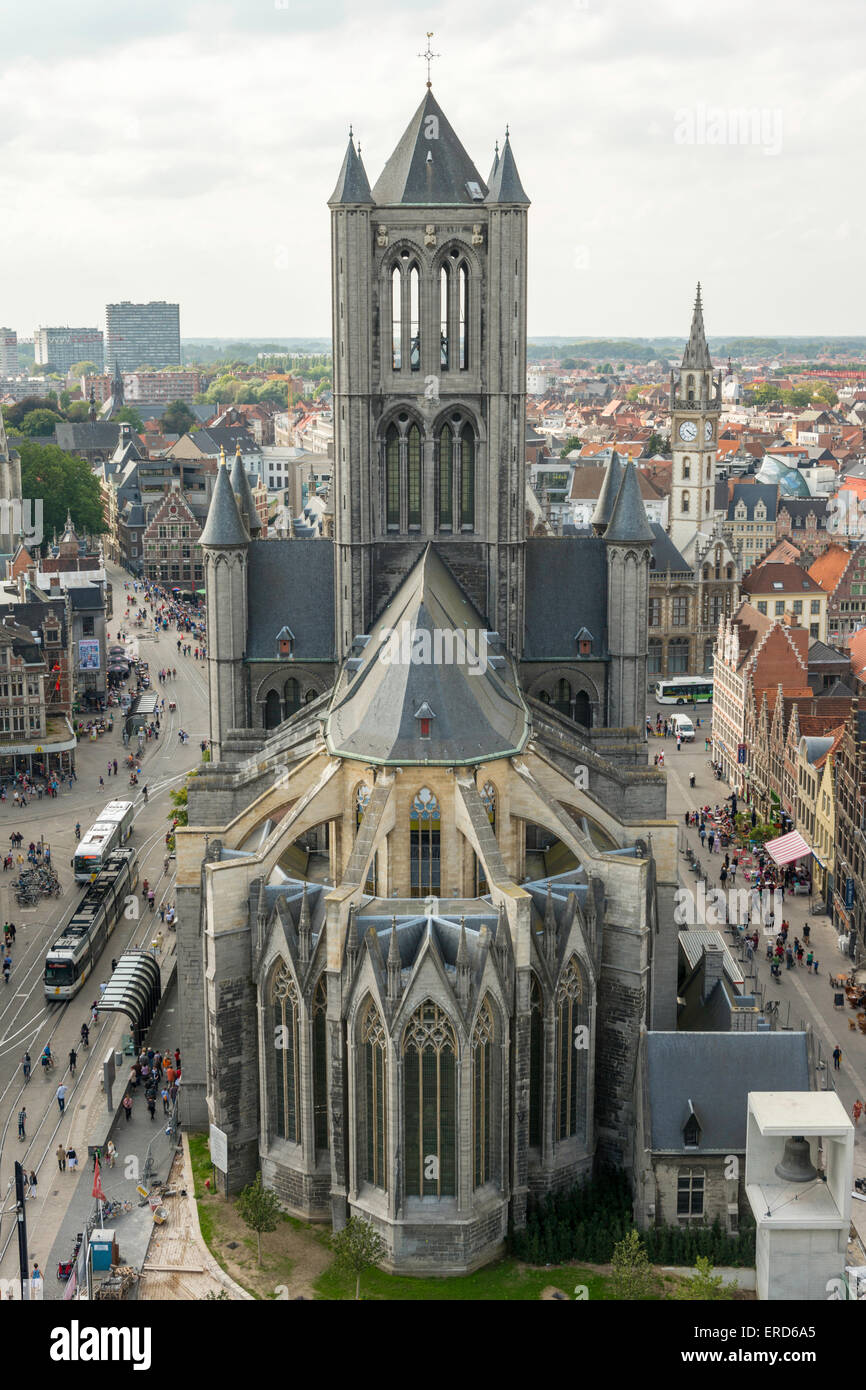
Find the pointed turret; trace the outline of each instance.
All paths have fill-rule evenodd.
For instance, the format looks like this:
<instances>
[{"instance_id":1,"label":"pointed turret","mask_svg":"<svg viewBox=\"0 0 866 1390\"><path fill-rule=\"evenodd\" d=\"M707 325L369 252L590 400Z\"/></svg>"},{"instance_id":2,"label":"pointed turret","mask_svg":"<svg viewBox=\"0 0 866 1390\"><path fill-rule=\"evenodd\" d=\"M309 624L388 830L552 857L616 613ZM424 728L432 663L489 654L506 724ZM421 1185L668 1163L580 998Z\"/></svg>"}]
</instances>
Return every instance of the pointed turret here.
<instances>
[{"instance_id":1,"label":"pointed turret","mask_svg":"<svg viewBox=\"0 0 866 1390\"><path fill-rule=\"evenodd\" d=\"M359 946L357 927L357 918L355 904L350 904L348 912L347 932L346 937L345 954L347 967L350 977L354 972L355 964L358 956Z\"/></svg>"},{"instance_id":2,"label":"pointed turret","mask_svg":"<svg viewBox=\"0 0 866 1390\"><path fill-rule=\"evenodd\" d=\"M203 548L240 547L246 546L249 538L237 505L226 465L225 452L221 447L220 463L207 517L200 541Z\"/></svg>"},{"instance_id":3,"label":"pointed turret","mask_svg":"<svg viewBox=\"0 0 866 1390\"><path fill-rule=\"evenodd\" d=\"M485 201L489 204L494 203L516 204L528 206L530 201L523 188L510 144L510 138L506 129L506 136L502 152L496 164L495 170L491 179L489 192Z\"/></svg>"},{"instance_id":4,"label":"pointed turret","mask_svg":"<svg viewBox=\"0 0 866 1390\"><path fill-rule=\"evenodd\" d=\"M399 998L401 991L401 981L402 963L398 939L397 923L396 916L392 916L391 933L387 963L387 997L393 1001Z\"/></svg>"},{"instance_id":5,"label":"pointed turret","mask_svg":"<svg viewBox=\"0 0 866 1390\"><path fill-rule=\"evenodd\" d=\"M232 465L230 478L232 489L235 495L239 513L245 524L251 538L255 538L262 528L262 524L256 508L248 476L242 460L240 442L238 441Z\"/></svg>"},{"instance_id":6,"label":"pointed turret","mask_svg":"<svg viewBox=\"0 0 866 1390\"><path fill-rule=\"evenodd\" d=\"M493 181L500 161L499 146L498 139L495 143L495 148L493 161L488 179L488 186L492 186Z\"/></svg>"},{"instance_id":7,"label":"pointed turret","mask_svg":"<svg viewBox=\"0 0 866 1390\"><path fill-rule=\"evenodd\" d=\"M89 405L88 418L90 423L95 423L97 418L96 402L95 397L95 389L92 384L89 399Z\"/></svg>"},{"instance_id":8,"label":"pointed turret","mask_svg":"<svg viewBox=\"0 0 866 1390\"><path fill-rule=\"evenodd\" d=\"M122 374L119 367L119 363L116 357L115 362L114 375L112 381L112 402L114 408L119 408L123 406L124 402L124 387Z\"/></svg>"},{"instance_id":9,"label":"pointed turret","mask_svg":"<svg viewBox=\"0 0 866 1390\"><path fill-rule=\"evenodd\" d=\"M372 197L370 187L360 154L360 149L356 150L350 127L349 142L334 192L329 200L329 206L336 206L341 204L362 205L372 204Z\"/></svg>"},{"instance_id":10,"label":"pointed turret","mask_svg":"<svg viewBox=\"0 0 866 1390\"><path fill-rule=\"evenodd\" d=\"M591 523L595 535L603 535L612 515L613 507L622 481L623 469L619 454L614 450L607 468Z\"/></svg>"},{"instance_id":11,"label":"pointed turret","mask_svg":"<svg viewBox=\"0 0 866 1390\"><path fill-rule=\"evenodd\" d=\"M0 409L0 460L8 460L9 456L9 451L8 442L5 429L5 422L3 416L2 409Z\"/></svg>"},{"instance_id":12,"label":"pointed turret","mask_svg":"<svg viewBox=\"0 0 866 1390\"><path fill-rule=\"evenodd\" d=\"M606 542L632 542L653 543L654 537L641 496L637 473L633 463L628 461L604 537Z\"/></svg>"},{"instance_id":13,"label":"pointed turret","mask_svg":"<svg viewBox=\"0 0 866 1390\"><path fill-rule=\"evenodd\" d=\"M706 340L703 319L700 281L698 282L690 334L685 349L681 367L701 370L712 369L712 362Z\"/></svg>"},{"instance_id":14,"label":"pointed turret","mask_svg":"<svg viewBox=\"0 0 866 1390\"><path fill-rule=\"evenodd\" d=\"M456 958L457 984L457 995L463 1005L467 1003L469 994L470 972L471 967L466 935L465 922L465 916L461 916L460 936Z\"/></svg>"}]
</instances>

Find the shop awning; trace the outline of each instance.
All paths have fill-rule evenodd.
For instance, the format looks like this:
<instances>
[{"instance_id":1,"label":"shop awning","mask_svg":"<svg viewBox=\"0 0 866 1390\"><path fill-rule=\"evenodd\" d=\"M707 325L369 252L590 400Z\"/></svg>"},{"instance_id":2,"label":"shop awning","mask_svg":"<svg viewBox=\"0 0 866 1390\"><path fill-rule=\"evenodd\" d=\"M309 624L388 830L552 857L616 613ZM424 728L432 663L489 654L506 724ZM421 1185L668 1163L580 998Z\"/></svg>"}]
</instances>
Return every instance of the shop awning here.
<instances>
[{"instance_id":1,"label":"shop awning","mask_svg":"<svg viewBox=\"0 0 866 1390\"><path fill-rule=\"evenodd\" d=\"M810 856L812 852L810 847L798 832L794 831L765 843L765 849L777 865L787 864L805 856Z\"/></svg>"}]
</instances>

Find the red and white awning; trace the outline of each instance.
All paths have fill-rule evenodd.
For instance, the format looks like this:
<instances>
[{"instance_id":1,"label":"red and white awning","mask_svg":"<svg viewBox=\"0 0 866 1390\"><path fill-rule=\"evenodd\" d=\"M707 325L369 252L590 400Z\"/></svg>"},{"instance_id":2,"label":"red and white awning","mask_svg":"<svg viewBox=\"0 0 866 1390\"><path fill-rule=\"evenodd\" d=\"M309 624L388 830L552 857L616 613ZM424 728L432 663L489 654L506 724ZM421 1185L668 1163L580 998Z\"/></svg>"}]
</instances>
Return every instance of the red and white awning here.
<instances>
[{"instance_id":1,"label":"red and white awning","mask_svg":"<svg viewBox=\"0 0 866 1390\"><path fill-rule=\"evenodd\" d=\"M794 831L765 843L765 849L777 865L784 865L803 857L810 856L812 852L810 847L798 832Z\"/></svg>"}]
</instances>

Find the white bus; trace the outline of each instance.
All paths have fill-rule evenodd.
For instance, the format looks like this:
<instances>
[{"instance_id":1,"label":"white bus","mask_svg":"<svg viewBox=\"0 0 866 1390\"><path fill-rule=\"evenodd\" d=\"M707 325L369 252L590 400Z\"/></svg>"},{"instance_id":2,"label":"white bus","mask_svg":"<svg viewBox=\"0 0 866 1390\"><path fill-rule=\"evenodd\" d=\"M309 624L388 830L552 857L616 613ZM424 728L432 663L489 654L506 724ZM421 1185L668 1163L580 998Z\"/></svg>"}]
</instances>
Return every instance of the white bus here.
<instances>
[{"instance_id":1,"label":"white bus","mask_svg":"<svg viewBox=\"0 0 866 1390\"><path fill-rule=\"evenodd\" d=\"M133 803L129 801L113 801L107 805L77 846L73 862L74 877L77 881L88 882L102 870L108 857L113 850L125 844L132 832L133 820Z\"/></svg>"},{"instance_id":2,"label":"white bus","mask_svg":"<svg viewBox=\"0 0 866 1390\"><path fill-rule=\"evenodd\" d=\"M657 681L654 687L655 698L658 703L680 705L711 702L713 698L713 681L711 677L703 676L679 676Z\"/></svg>"}]
</instances>

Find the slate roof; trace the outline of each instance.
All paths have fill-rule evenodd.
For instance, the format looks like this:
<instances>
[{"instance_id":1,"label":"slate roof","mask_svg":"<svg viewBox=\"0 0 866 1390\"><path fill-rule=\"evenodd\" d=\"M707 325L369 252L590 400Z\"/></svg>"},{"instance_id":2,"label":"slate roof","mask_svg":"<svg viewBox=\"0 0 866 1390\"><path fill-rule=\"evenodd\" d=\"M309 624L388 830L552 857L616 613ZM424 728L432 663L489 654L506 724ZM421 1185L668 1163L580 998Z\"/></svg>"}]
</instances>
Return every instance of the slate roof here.
<instances>
[{"instance_id":1,"label":"slate roof","mask_svg":"<svg viewBox=\"0 0 866 1390\"><path fill-rule=\"evenodd\" d=\"M754 508L761 501L765 503L767 523L776 520L778 491L777 485L754 483L734 484L731 500L728 504L727 517L729 521L736 521L735 508L742 499L746 509L746 519L754 521Z\"/></svg>"},{"instance_id":2,"label":"slate roof","mask_svg":"<svg viewBox=\"0 0 866 1390\"><path fill-rule=\"evenodd\" d=\"M609 521L622 478L623 466L619 454L614 450L609 461L606 474L592 519L592 526L605 528Z\"/></svg>"},{"instance_id":3,"label":"slate roof","mask_svg":"<svg viewBox=\"0 0 866 1390\"><path fill-rule=\"evenodd\" d=\"M647 1038L645 1067L649 1106L648 1121L651 1148L658 1152L686 1152L697 1157L702 1152L738 1153L745 1150L748 1096L750 1091L805 1091L810 1089L805 1033L781 1032L649 1032ZM690 1101L701 1128L699 1149L683 1150L683 1129L689 1114Z\"/></svg>"},{"instance_id":4,"label":"slate roof","mask_svg":"<svg viewBox=\"0 0 866 1390\"><path fill-rule=\"evenodd\" d=\"M659 523L650 522L650 527L654 537L651 558L651 571L663 573L667 571L693 573L692 568L684 558L672 541L669 535Z\"/></svg>"},{"instance_id":5,"label":"slate roof","mask_svg":"<svg viewBox=\"0 0 866 1390\"><path fill-rule=\"evenodd\" d=\"M828 497L812 497L808 499L798 498L782 498L779 503L779 512L787 511L794 525L804 525L810 511L816 514L817 529L826 529L826 517L828 505Z\"/></svg>"},{"instance_id":6,"label":"slate roof","mask_svg":"<svg viewBox=\"0 0 866 1390\"><path fill-rule=\"evenodd\" d=\"M104 596L97 586L83 588L73 587L68 590L71 609L88 610L100 609L104 607Z\"/></svg>"},{"instance_id":7,"label":"slate roof","mask_svg":"<svg viewBox=\"0 0 866 1390\"><path fill-rule=\"evenodd\" d=\"M745 594L784 593L804 593L820 594L825 592L809 572L794 564L784 564L771 562L754 567L741 583L741 592Z\"/></svg>"},{"instance_id":8,"label":"slate roof","mask_svg":"<svg viewBox=\"0 0 866 1390\"><path fill-rule=\"evenodd\" d=\"M231 466L230 481L242 516L246 519L251 536L262 530L262 524L255 505L249 479L239 451L235 455Z\"/></svg>"},{"instance_id":9,"label":"slate roof","mask_svg":"<svg viewBox=\"0 0 866 1390\"><path fill-rule=\"evenodd\" d=\"M629 461L626 466L609 522L604 533L605 543L614 542L650 542L654 539L652 531L641 496L635 465Z\"/></svg>"},{"instance_id":10,"label":"slate roof","mask_svg":"<svg viewBox=\"0 0 866 1390\"><path fill-rule=\"evenodd\" d=\"M347 149L334 192L329 200L329 205L343 204L372 204L371 191L363 164L350 135Z\"/></svg>"},{"instance_id":11,"label":"slate roof","mask_svg":"<svg viewBox=\"0 0 866 1390\"><path fill-rule=\"evenodd\" d=\"M529 735L529 718L512 662L495 643L485 650L481 639L487 625L432 544L428 545L372 628L362 652L343 665L333 695L324 731L328 750L335 756L354 757L377 763L475 763L521 751ZM469 655L444 652L435 646L435 633L466 634L471 644ZM418 711L426 703L432 711L430 737L422 739ZM393 631L397 650L388 644Z\"/></svg>"},{"instance_id":12,"label":"slate roof","mask_svg":"<svg viewBox=\"0 0 866 1390\"><path fill-rule=\"evenodd\" d=\"M222 462L217 471L216 481L206 521L200 539L201 546L220 547L236 547L248 545L249 538L238 508L234 493L232 489L227 468Z\"/></svg>"},{"instance_id":13,"label":"slate roof","mask_svg":"<svg viewBox=\"0 0 866 1390\"><path fill-rule=\"evenodd\" d=\"M334 611L334 559L332 542L328 540L269 540L251 543L248 553L248 610L247 659L277 660L277 635L284 626L288 626L294 636L293 661L333 661L335 656ZM288 678L292 660L285 662Z\"/></svg>"},{"instance_id":14,"label":"slate roof","mask_svg":"<svg viewBox=\"0 0 866 1390\"><path fill-rule=\"evenodd\" d=\"M121 424L98 421L94 423L87 422L79 423L59 422L55 427L55 436L58 446L67 451L102 449L116 449L120 436Z\"/></svg>"},{"instance_id":15,"label":"slate roof","mask_svg":"<svg viewBox=\"0 0 866 1390\"><path fill-rule=\"evenodd\" d=\"M488 188L429 88L372 190L372 200L379 205L477 205L487 196ZM474 198L467 186L471 182L480 187L481 198Z\"/></svg>"},{"instance_id":16,"label":"slate roof","mask_svg":"<svg viewBox=\"0 0 866 1390\"><path fill-rule=\"evenodd\" d=\"M607 561L604 541L599 537L584 535L558 538L542 537L527 538L525 549L526 618L523 661L575 660L574 634L580 626L586 626L594 635L597 644L594 656L607 657Z\"/></svg>"},{"instance_id":17,"label":"slate roof","mask_svg":"<svg viewBox=\"0 0 866 1390\"><path fill-rule=\"evenodd\" d=\"M529 206L530 201L523 188L516 166L508 135L506 135L504 146L491 178L490 188L486 201L492 204L517 204Z\"/></svg>"}]
</instances>

